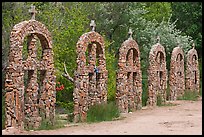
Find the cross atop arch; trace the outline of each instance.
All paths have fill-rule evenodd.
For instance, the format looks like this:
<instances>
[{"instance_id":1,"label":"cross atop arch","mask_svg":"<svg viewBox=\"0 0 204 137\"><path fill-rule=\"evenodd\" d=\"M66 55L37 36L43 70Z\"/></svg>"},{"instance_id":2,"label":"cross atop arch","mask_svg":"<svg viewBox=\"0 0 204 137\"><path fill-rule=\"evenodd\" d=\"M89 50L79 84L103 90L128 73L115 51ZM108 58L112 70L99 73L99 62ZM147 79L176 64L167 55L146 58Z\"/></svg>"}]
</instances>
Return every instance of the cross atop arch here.
<instances>
[{"instance_id":1,"label":"cross atop arch","mask_svg":"<svg viewBox=\"0 0 204 137\"><path fill-rule=\"evenodd\" d=\"M92 29L92 31L96 31L95 30L96 25L94 20L91 20L90 26Z\"/></svg>"},{"instance_id":2,"label":"cross atop arch","mask_svg":"<svg viewBox=\"0 0 204 137\"><path fill-rule=\"evenodd\" d=\"M132 39L132 35L133 33L131 28L129 28L128 35L129 33L129 38Z\"/></svg>"},{"instance_id":3,"label":"cross atop arch","mask_svg":"<svg viewBox=\"0 0 204 137\"><path fill-rule=\"evenodd\" d=\"M193 43L192 46L193 49L195 49L195 43Z\"/></svg>"},{"instance_id":4,"label":"cross atop arch","mask_svg":"<svg viewBox=\"0 0 204 137\"><path fill-rule=\"evenodd\" d=\"M158 44L159 42L160 44L160 36L157 36L156 40Z\"/></svg>"},{"instance_id":5,"label":"cross atop arch","mask_svg":"<svg viewBox=\"0 0 204 137\"><path fill-rule=\"evenodd\" d=\"M177 47L181 47L181 46L179 42L177 42Z\"/></svg>"},{"instance_id":6,"label":"cross atop arch","mask_svg":"<svg viewBox=\"0 0 204 137\"><path fill-rule=\"evenodd\" d=\"M31 5L31 9L29 9L29 13L31 13L31 20L35 20L35 14L38 12L35 10L35 6Z\"/></svg>"}]
</instances>

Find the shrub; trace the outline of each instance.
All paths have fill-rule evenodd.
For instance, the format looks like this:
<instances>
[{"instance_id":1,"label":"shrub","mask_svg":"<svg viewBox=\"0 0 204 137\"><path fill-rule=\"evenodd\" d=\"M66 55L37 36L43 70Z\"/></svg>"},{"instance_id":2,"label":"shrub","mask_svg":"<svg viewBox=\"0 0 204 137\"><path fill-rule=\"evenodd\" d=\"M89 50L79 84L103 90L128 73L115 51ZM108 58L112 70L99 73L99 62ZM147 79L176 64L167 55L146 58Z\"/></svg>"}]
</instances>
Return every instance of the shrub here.
<instances>
[{"instance_id":1,"label":"shrub","mask_svg":"<svg viewBox=\"0 0 204 137\"><path fill-rule=\"evenodd\" d=\"M178 97L178 100L189 100L196 101L198 99L199 95L199 93L194 91L186 90L185 89L184 95L180 97Z\"/></svg>"},{"instance_id":2,"label":"shrub","mask_svg":"<svg viewBox=\"0 0 204 137\"><path fill-rule=\"evenodd\" d=\"M63 102L57 101L56 103L56 107L57 111L55 112L60 113L72 113L74 108L74 103L72 102Z\"/></svg>"},{"instance_id":3,"label":"shrub","mask_svg":"<svg viewBox=\"0 0 204 137\"><path fill-rule=\"evenodd\" d=\"M67 123L60 121L56 118L54 122L54 124L52 124L49 120L45 119L42 120L40 127L35 130L51 130L60 128L65 127L63 126Z\"/></svg>"},{"instance_id":4,"label":"shrub","mask_svg":"<svg viewBox=\"0 0 204 137\"><path fill-rule=\"evenodd\" d=\"M112 118L116 118L119 117L120 114L117 105L116 107L116 103L112 101L113 102L108 103L98 104L96 104L90 107L87 113L87 122L93 122L106 121L110 121L114 119Z\"/></svg>"},{"instance_id":5,"label":"shrub","mask_svg":"<svg viewBox=\"0 0 204 137\"><path fill-rule=\"evenodd\" d=\"M162 106L163 105L162 98L160 94L158 94L157 97L157 106Z\"/></svg>"}]
</instances>

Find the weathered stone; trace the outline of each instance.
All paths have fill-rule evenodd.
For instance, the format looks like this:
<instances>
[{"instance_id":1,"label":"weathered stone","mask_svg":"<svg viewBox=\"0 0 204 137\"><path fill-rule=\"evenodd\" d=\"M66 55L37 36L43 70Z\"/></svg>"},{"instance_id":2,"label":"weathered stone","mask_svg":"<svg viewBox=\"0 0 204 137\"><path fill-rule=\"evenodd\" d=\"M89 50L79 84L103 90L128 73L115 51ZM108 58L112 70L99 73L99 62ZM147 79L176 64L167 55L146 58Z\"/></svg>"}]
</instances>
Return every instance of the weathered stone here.
<instances>
[{"instance_id":1,"label":"weathered stone","mask_svg":"<svg viewBox=\"0 0 204 137\"><path fill-rule=\"evenodd\" d=\"M148 77L148 95L147 106L156 106L158 96L160 97L162 105L163 104L164 104L166 100L167 79L166 59L166 56L164 47L159 43L153 45L150 51L149 56L149 60Z\"/></svg>"},{"instance_id":2,"label":"weathered stone","mask_svg":"<svg viewBox=\"0 0 204 137\"><path fill-rule=\"evenodd\" d=\"M197 92L197 93L199 92L200 80L200 74L199 69L198 56L197 52L193 44L193 48L192 49L188 51L186 59L186 77L185 82L186 80L186 85L185 85L187 90L190 90L192 92Z\"/></svg>"},{"instance_id":3,"label":"weathered stone","mask_svg":"<svg viewBox=\"0 0 204 137\"><path fill-rule=\"evenodd\" d=\"M106 102L107 100L107 80L108 74L106 69L105 52L105 47L103 38L101 35L94 31L96 29L92 21L92 24L93 30L90 32L83 34L79 39L76 45L77 57L77 71L76 69L74 80L75 88L73 93L74 107L74 116L75 122L84 121L86 120L87 111L89 106L96 104L94 103L99 103ZM99 101L94 101L97 100Z\"/></svg>"},{"instance_id":4,"label":"weathered stone","mask_svg":"<svg viewBox=\"0 0 204 137\"><path fill-rule=\"evenodd\" d=\"M179 96L180 98L184 93L185 87L185 83L184 66L184 54L182 49L180 48L182 47L175 47L172 52L171 56L170 71L169 78L170 94L170 98L168 99L172 100L176 100Z\"/></svg>"},{"instance_id":5,"label":"weathered stone","mask_svg":"<svg viewBox=\"0 0 204 137\"><path fill-rule=\"evenodd\" d=\"M117 92L116 96L117 104L119 108L120 112L124 113L129 111L129 110L133 111L140 108L141 107L136 107L142 105L142 100L140 99L142 94L142 76L140 66L140 53L138 45L135 40L134 41L130 35L130 38L122 43L122 44L119 50L118 70L117 73ZM128 32L131 33L131 31Z\"/></svg>"},{"instance_id":6,"label":"weathered stone","mask_svg":"<svg viewBox=\"0 0 204 137\"><path fill-rule=\"evenodd\" d=\"M10 40L11 46L10 44L9 61L8 66L6 70L6 75L5 88L7 92L6 95L6 120L5 124L6 128L9 127L24 128L23 125L32 126L36 127L39 126L39 112L38 110L41 105L42 109L45 104L46 106L45 99L49 98L48 95L50 95L51 102L55 103L55 92L52 90L55 90L55 80L54 71L53 60L52 42L50 33L44 25L36 20L32 19L32 20L20 22L14 26L10 36ZM27 42L28 56L26 60L22 60L23 42L27 37ZM41 60L37 60L37 47L36 43L38 39L40 40L43 52ZM42 81L47 81L42 83L41 88L37 82L37 71L41 72L40 73L40 77L43 77ZM53 117L55 115L54 109L45 118ZM50 81L52 81L52 86L46 89L45 90L46 85L45 84ZM38 89L41 89L40 95L44 95L43 100L38 94ZM24 86L24 77L27 76L26 80L27 86ZM24 121L27 121L28 123L23 124ZM50 106L50 102L46 104ZM41 103L38 106L37 102ZM23 97L25 93L25 98Z\"/></svg>"}]
</instances>

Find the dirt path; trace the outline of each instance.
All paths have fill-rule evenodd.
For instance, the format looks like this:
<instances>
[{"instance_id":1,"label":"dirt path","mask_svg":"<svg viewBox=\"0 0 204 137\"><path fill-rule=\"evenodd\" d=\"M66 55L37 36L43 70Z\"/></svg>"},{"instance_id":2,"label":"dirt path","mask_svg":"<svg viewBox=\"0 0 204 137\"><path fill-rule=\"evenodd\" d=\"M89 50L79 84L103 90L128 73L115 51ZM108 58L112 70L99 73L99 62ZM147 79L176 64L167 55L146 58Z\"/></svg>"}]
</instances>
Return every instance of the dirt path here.
<instances>
[{"instance_id":1,"label":"dirt path","mask_svg":"<svg viewBox=\"0 0 204 137\"><path fill-rule=\"evenodd\" d=\"M3 130L3 134L16 134L39 135L76 135L74 134L81 135L138 135L202 135L202 99L198 101L175 101L176 106L167 106L157 107L153 109L149 108L144 108L141 110L136 111L132 113L125 114L123 115L125 118L119 120L102 122L89 124L85 123L75 124L75 126L67 125L69 126L64 128L53 130L29 131L24 131L20 133L10 133Z\"/></svg>"}]
</instances>

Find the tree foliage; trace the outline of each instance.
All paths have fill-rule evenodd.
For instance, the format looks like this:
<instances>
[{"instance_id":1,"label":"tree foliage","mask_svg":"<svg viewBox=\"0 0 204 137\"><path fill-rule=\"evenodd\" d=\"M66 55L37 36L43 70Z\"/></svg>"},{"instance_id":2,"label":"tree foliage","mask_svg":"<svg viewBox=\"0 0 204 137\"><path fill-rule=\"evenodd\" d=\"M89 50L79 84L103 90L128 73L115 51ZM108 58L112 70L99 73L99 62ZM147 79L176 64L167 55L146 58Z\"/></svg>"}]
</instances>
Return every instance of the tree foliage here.
<instances>
[{"instance_id":1,"label":"tree foliage","mask_svg":"<svg viewBox=\"0 0 204 137\"><path fill-rule=\"evenodd\" d=\"M160 35L161 43L165 48L167 56L167 67L169 67L170 59L170 55L174 47L179 43L186 53L190 49L192 40L197 41L197 49L202 49L201 43L202 35L201 31L202 23L201 13L202 3L193 3L179 2L175 3L163 2L3 2L2 5L2 73L2 79L3 81L5 67L8 60L9 42L10 32L14 25L20 22L31 18L28 12L31 4L35 5L38 12L36 15L36 19L44 24L51 33L52 37L54 54L54 63L56 70L57 81L64 85L65 88L61 91L57 93L57 102L61 104L73 102L72 96L74 85L69 81L68 81L61 75L64 70L63 63L65 62L68 72L73 78L76 67L76 44L80 36L84 33L90 31L89 22L94 19L96 23L96 31L103 35L105 42L106 49L105 49L107 69L108 71L108 100L115 100L116 84L116 78L118 50L123 42L128 38L128 30L131 26L133 30L133 37L138 43L141 55L141 62L143 78L147 77L148 58L150 49L156 42L156 37Z\"/></svg>"},{"instance_id":2,"label":"tree foliage","mask_svg":"<svg viewBox=\"0 0 204 137\"><path fill-rule=\"evenodd\" d=\"M144 8L147 12L144 16L145 19L151 21L155 20L159 22L162 22L164 19L164 21L168 21L168 20L171 16L172 11L171 4L172 3L166 2L145 2L145 4Z\"/></svg>"},{"instance_id":3,"label":"tree foliage","mask_svg":"<svg viewBox=\"0 0 204 137\"><path fill-rule=\"evenodd\" d=\"M176 28L181 30L180 31L182 32L182 35L187 35L192 37L194 42L195 42L197 51L198 51L199 56L202 56L202 18L202 2L172 2L172 20L175 21L176 19Z\"/></svg>"}]
</instances>

